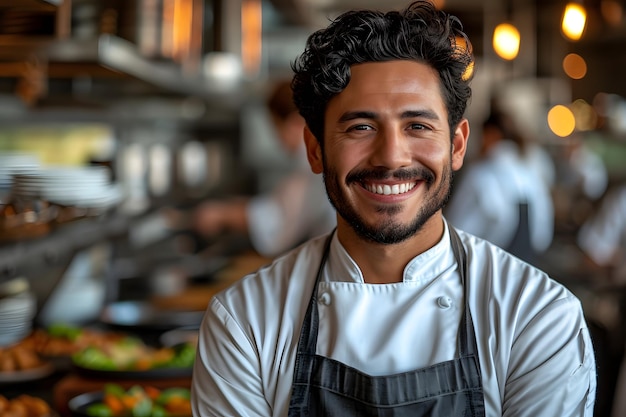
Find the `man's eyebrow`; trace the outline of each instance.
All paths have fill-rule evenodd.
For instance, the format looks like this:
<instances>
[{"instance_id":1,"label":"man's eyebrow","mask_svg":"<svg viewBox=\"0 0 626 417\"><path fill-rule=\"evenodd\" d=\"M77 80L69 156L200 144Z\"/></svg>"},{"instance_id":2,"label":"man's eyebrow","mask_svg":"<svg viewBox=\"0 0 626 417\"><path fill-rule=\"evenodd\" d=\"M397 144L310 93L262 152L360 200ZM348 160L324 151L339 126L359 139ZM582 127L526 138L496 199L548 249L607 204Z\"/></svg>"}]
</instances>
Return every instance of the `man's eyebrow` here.
<instances>
[{"instance_id":1,"label":"man's eyebrow","mask_svg":"<svg viewBox=\"0 0 626 417\"><path fill-rule=\"evenodd\" d=\"M377 119L377 113L371 111L359 110L357 111L349 111L345 113L337 120L341 123L357 119ZM402 119L417 118L424 118L432 120L438 120L440 119L438 114L431 110L426 109L422 110L409 110L402 112L400 116Z\"/></svg>"},{"instance_id":2,"label":"man's eyebrow","mask_svg":"<svg viewBox=\"0 0 626 417\"><path fill-rule=\"evenodd\" d=\"M439 120L440 118L438 114L431 110L426 109L422 110L410 110L404 111L401 115L401 119L414 118L424 118L432 120Z\"/></svg>"},{"instance_id":3,"label":"man's eyebrow","mask_svg":"<svg viewBox=\"0 0 626 417\"><path fill-rule=\"evenodd\" d=\"M350 111L345 113L340 117L338 121L341 123L357 119L373 119L377 118L376 113L369 111Z\"/></svg>"}]
</instances>

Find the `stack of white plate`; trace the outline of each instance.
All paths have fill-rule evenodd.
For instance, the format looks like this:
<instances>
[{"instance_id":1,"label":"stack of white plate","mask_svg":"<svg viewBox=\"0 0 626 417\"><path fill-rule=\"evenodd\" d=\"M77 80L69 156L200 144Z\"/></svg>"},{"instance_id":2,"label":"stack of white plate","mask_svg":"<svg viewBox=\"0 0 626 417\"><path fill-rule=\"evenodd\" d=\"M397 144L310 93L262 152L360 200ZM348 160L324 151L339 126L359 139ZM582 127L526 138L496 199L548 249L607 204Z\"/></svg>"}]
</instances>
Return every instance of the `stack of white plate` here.
<instances>
[{"instance_id":1,"label":"stack of white plate","mask_svg":"<svg viewBox=\"0 0 626 417\"><path fill-rule=\"evenodd\" d=\"M48 167L42 168L37 171L14 175L12 194L16 199L40 199L56 204L83 208L106 209L114 206L120 202L122 197L121 186L110 181L110 173L107 167L99 166L80 166L78 167Z\"/></svg>"},{"instance_id":2,"label":"stack of white plate","mask_svg":"<svg viewBox=\"0 0 626 417\"><path fill-rule=\"evenodd\" d=\"M40 166L39 158L34 154L22 152L0 151L0 203L3 199L2 196L8 196L13 185L13 175L26 173L36 171Z\"/></svg>"},{"instance_id":3,"label":"stack of white plate","mask_svg":"<svg viewBox=\"0 0 626 417\"><path fill-rule=\"evenodd\" d=\"M36 299L33 293L29 291L24 291L17 294L6 296L0 298L0 346L6 346L20 341L31 333L33 324L33 319L36 313Z\"/></svg>"}]
</instances>

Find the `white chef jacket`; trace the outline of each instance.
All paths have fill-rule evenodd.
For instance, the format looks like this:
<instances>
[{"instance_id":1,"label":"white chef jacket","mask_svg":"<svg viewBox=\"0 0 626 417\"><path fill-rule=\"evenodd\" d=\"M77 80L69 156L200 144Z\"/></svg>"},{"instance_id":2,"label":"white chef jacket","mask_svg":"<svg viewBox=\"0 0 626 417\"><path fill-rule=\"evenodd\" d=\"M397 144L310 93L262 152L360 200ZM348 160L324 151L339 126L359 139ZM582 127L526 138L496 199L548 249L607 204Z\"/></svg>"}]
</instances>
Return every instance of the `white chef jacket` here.
<instances>
[{"instance_id":1,"label":"white chef jacket","mask_svg":"<svg viewBox=\"0 0 626 417\"><path fill-rule=\"evenodd\" d=\"M301 154L297 155L299 166L285 178L269 193L256 196L252 198L246 212L249 234L251 242L256 251L265 256L273 257L293 248L308 239L330 232L336 225L336 213L328 199L324 184L321 176L313 173L307 163L303 145Z\"/></svg>"},{"instance_id":2,"label":"white chef jacket","mask_svg":"<svg viewBox=\"0 0 626 417\"><path fill-rule=\"evenodd\" d=\"M571 170L568 174L578 181L583 192L589 199L596 200L602 196L606 190L609 183L609 176L608 171L602 157L584 144L581 145L574 149L569 159L569 167Z\"/></svg>"},{"instance_id":3,"label":"white chef jacket","mask_svg":"<svg viewBox=\"0 0 626 417\"><path fill-rule=\"evenodd\" d=\"M475 327L487 416L524 416L541 417L592 416L596 385L595 361L589 334L578 299L564 287L538 270L485 241L463 232L459 232L468 257L468 301ZM256 272L246 276L211 300L202 323L192 382L193 416L287 416L299 333L321 258L325 238L321 237L308 242ZM334 235L318 289L319 329L316 354L335 359L371 375L384 375L417 369L455 358L457 345L456 340L464 305L463 289L447 229L440 243L407 263L403 282L390 284L366 284L358 267Z\"/></svg>"},{"instance_id":4,"label":"white chef jacket","mask_svg":"<svg viewBox=\"0 0 626 417\"><path fill-rule=\"evenodd\" d=\"M450 202L445 210L446 217L454 226L487 240L505 249L511 242L519 225L519 203L528 202L528 216L531 246L538 253L542 253L550 246L554 233L554 207L548 184L524 159L520 158L515 144L505 139L491 149L488 157L468 167L464 172L458 183L454 185Z\"/></svg>"}]
</instances>

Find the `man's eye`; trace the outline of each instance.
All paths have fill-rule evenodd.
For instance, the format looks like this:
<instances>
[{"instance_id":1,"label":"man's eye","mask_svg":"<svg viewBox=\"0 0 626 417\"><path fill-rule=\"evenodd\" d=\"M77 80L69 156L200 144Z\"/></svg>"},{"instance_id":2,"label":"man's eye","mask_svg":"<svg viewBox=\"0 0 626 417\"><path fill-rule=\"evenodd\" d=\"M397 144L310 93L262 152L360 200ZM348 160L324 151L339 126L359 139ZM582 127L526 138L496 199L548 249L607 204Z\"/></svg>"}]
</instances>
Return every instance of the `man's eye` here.
<instances>
[{"instance_id":1,"label":"man's eye","mask_svg":"<svg viewBox=\"0 0 626 417\"><path fill-rule=\"evenodd\" d=\"M428 128L424 125L419 123L412 123L410 126L411 129L418 130L424 130Z\"/></svg>"},{"instance_id":2,"label":"man's eye","mask_svg":"<svg viewBox=\"0 0 626 417\"><path fill-rule=\"evenodd\" d=\"M370 130L372 129L371 126L362 124L364 125L357 125L350 127L350 129L348 130L354 131L356 130L361 131Z\"/></svg>"}]
</instances>

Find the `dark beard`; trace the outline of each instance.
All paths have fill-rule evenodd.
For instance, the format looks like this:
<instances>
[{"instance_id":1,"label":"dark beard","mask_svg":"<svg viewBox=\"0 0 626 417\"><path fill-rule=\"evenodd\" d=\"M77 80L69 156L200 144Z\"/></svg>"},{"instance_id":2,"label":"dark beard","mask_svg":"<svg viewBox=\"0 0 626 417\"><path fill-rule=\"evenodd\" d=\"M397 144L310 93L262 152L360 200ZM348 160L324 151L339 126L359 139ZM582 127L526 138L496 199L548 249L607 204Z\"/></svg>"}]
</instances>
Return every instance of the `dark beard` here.
<instances>
[{"instance_id":1,"label":"dark beard","mask_svg":"<svg viewBox=\"0 0 626 417\"><path fill-rule=\"evenodd\" d=\"M450 197L452 178L451 161L445 166L440 184L434 184L434 174L429 170L423 169L418 171L412 170L401 170L391 174L392 178L408 180L418 178L423 179L427 189L427 201L410 224L406 225L391 221L371 226L366 223L354 207L350 205L342 192L336 171L329 169L324 157L323 161L324 169L324 182L330 202L345 221L350 224L359 236L368 241L388 245L395 244L405 241L419 232L427 221L447 203ZM377 170L352 174L346 180L346 184L358 182L365 178L372 179L380 179L391 176L387 170L383 173ZM402 208L398 205L380 207L378 211L390 216L399 212Z\"/></svg>"}]
</instances>

